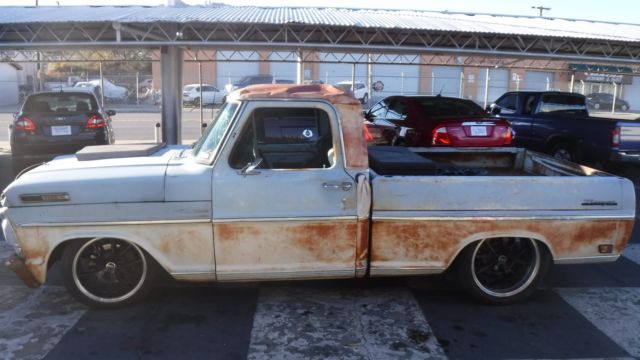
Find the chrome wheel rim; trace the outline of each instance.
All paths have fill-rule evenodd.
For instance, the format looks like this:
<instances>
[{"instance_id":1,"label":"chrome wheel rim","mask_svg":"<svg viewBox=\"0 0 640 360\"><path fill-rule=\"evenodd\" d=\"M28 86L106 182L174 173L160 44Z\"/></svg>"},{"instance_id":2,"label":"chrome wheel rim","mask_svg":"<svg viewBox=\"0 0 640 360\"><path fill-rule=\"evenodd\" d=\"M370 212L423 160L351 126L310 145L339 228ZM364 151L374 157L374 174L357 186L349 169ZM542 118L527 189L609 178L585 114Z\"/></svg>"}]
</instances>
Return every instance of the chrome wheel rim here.
<instances>
[{"instance_id":1,"label":"chrome wheel rim","mask_svg":"<svg viewBox=\"0 0 640 360\"><path fill-rule=\"evenodd\" d=\"M147 275L148 265L143 252L138 246L127 241L115 239L94 238L84 244L75 254L72 265L72 271L73 281L82 294L95 301L103 303L117 303L128 299L135 295L141 288Z\"/></svg>"},{"instance_id":2,"label":"chrome wheel rim","mask_svg":"<svg viewBox=\"0 0 640 360\"><path fill-rule=\"evenodd\" d=\"M502 298L510 297L519 294L530 286L540 270L540 250L535 240L524 238L497 238L481 240L474 249L471 266L473 281L480 290L491 296Z\"/></svg>"}]
</instances>

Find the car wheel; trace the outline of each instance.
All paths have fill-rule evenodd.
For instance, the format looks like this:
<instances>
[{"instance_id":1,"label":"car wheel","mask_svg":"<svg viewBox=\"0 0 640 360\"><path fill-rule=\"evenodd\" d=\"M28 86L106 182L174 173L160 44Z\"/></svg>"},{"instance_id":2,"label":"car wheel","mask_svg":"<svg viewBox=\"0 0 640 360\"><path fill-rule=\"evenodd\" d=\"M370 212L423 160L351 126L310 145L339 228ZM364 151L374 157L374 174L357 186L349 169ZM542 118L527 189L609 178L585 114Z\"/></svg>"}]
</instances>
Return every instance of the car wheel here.
<instances>
[{"instance_id":1,"label":"car wheel","mask_svg":"<svg viewBox=\"0 0 640 360\"><path fill-rule=\"evenodd\" d=\"M629 110L629 106L626 104L622 104L620 108L621 108L621 111L625 112Z\"/></svg>"},{"instance_id":2,"label":"car wheel","mask_svg":"<svg viewBox=\"0 0 640 360\"><path fill-rule=\"evenodd\" d=\"M77 241L70 244L65 248L61 259L63 280L68 291L79 301L93 308L114 308L131 304L143 298L151 288L155 277L155 263L141 248L134 244L125 240L104 238L94 238L86 241Z\"/></svg>"},{"instance_id":3,"label":"car wheel","mask_svg":"<svg viewBox=\"0 0 640 360\"><path fill-rule=\"evenodd\" d=\"M482 301L493 304L506 304L519 301L531 295L535 290L544 276L549 263L548 252L533 239L514 237L483 239L466 247L461 254L457 264L460 283L472 296Z\"/></svg>"},{"instance_id":4,"label":"car wheel","mask_svg":"<svg viewBox=\"0 0 640 360\"><path fill-rule=\"evenodd\" d=\"M367 104L369 100L368 94L365 93L361 101L361 104Z\"/></svg>"},{"instance_id":5,"label":"car wheel","mask_svg":"<svg viewBox=\"0 0 640 360\"><path fill-rule=\"evenodd\" d=\"M552 147L549 154L555 158L566 161L577 162L578 160L577 152L575 149L575 147L567 143L561 143Z\"/></svg>"},{"instance_id":6,"label":"car wheel","mask_svg":"<svg viewBox=\"0 0 640 360\"><path fill-rule=\"evenodd\" d=\"M195 108L196 107L200 107L200 98L195 98L193 102Z\"/></svg>"},{"instance_id":7,"label":"car wheel","mask_svg":"<svg viewBox=\"0 0 640 360\"><path fill-rule=\"evenodd\" d=\"M601 107L599 103L594 103L593 106L593 108L597 110L601 108L599 107Z\"/></svg>"}]
</instances>

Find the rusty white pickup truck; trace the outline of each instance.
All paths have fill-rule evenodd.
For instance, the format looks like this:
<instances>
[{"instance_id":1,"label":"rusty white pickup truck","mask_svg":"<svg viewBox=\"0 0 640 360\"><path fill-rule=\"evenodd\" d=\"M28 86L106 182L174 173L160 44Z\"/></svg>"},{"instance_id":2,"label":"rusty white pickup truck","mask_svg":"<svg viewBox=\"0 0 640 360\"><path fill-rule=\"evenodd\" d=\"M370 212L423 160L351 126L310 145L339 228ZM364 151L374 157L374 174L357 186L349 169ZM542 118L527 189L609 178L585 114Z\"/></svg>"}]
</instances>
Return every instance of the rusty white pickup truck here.
<instances>
[{"instance_id":1,"label":"rusty white pickup truck","mask_svg":"<svg viewBox=\"0 0 640 360\"><path fill-rule=\"evenodd\" d=\"M93 307L117 307L141 299L161 272L184 281L236 281L347 278L435 274L453 268L465 289L479 299L494 303L508 303L525 298L536 289L551 262L559 264L615 261L630 238L635 215L634 187L629 180L522 149L449 149L366 147L360 103L342 90L326 85L257 85L234 92L200 140L193 147L144 145L88 147L74 155L61 156L22 175L5 189L2 196L3 232L16 251L7 263L30 286L42 285L52 264L58 260L67 288L79 300Z\"/></svg>"}]
</instances>

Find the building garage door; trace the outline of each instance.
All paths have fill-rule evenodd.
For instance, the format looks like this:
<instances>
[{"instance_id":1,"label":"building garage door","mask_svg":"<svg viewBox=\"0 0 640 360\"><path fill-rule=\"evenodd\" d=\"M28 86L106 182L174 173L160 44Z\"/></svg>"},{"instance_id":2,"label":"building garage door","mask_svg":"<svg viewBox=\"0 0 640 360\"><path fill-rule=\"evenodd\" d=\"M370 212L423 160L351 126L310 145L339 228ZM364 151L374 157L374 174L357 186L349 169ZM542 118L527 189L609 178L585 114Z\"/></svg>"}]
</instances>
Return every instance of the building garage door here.
<instances>
[{"instance_id":1,"label":"building garage door","mask_svg":"<svg viewBox=\"0 0 640 360\"><path fill-rule=\"evenodd\" d=\"M414 65L374 64L372 67L372 75L371 77L372 83L379 81L383 83L384 87L383 91L379 92L371 91L371 97L372 101L387 96L400 94L407 95L419 94L419 66Z\"/></svg>"},{"instance_id":2,"label":"building garage door","mask_svg":"<svg viewBox=\"0 0 640 360\"><path fill-rule=\"evenodd\" d=\"M319 79L317 79L329 84L334 84L340 81L352 81L352 63L339 63L321 62L318 67ZM347 61L350 57L340 53L320 53L320 61L336 61L338 60ZM356 64L355 74L356 76L356 81L360 81L366 84L367 82L367 64Z\"/></svg>"},{"instance_id":3,"label":"building garage door","mask_svg":"<svg viewBox=\"0 0 640 360\"><path fill-rule=\"evenodd\" d=\"M485 97L485 93L488 92L487 100L488 105L497 99L503 94L509 90L509 70L505 69L489 69L489 82L488 91L486 87L486 68L479 70L477 85L477 91L475 100L480 104L484 104Z\"/></svg>"},{"instance_id":4,"label":"building garage door","mask_svg":"<svg viewBox=\"0 0 640 360\"><path fill-rule=\"evenodd\" d=\"M259 74L259 54L255 52L243 52L221 51L217 53L217 87L223 89L226 84L235 82L244 76ZM239 60L237 61L223 61L225 60ZM239 61L241 60L250 60L248 61Z\"/></svg>"},{"instance_id":5,"label":"building garage door","mask_svg":"<svg viewBox=\"0 0 640 360\"><path fill-rule=\"evenodd\" d=\"M527 71L525 74L524 82L521 86L522 90L534 91L547 90L552 90L554 87L554 73L550 72L534 71Z\"/></svg>"},{"instance_id":6,"label":"building garage door","mask_svg":"<svg viewBox=\"0 0 640 360\"><path fill-rule=\"evenodd\" d=\"M18 103L18 77L16 68L15 68L9 64L3 63L5 64L0 64L0 94L3 94L0 98L0 105L12 105Z\"/></svg>"},{"instance_id":7,"label":"building garage door","mask_svg":"<svg viewBox=\"0 0 640 360\"><path fill-rule=\"evenodd\" d=\"M460 88L462 67L456 66L432 66L432 94L435 95L439 94L443 96L458 97L460 96Z\"/></svg>"},{"instance_id":8,"label":"building garage door","mask_svg":"<svg viewBox=\"0 0 640 360\"><path fill-rule=\"evenodd\" d=\"M640 76L632 76L632 84L624 85L622 89L622 95L621 97L625 100L629 102L630 108L632 111L636 111L640 110Z\"/></svg>"},{"instance_id":9,"label":"building garage door","mask_svg":"<svg viewBox=\"0 0 640 360\"><path fill-rule=\"evenodd\" d=\"M273 75L275 79L284 80L297 81L296 71L297 67L297 55L293 52L274 52L269 56L270 66L270 71L271 75Z\"/></svg>"}]
</instances>

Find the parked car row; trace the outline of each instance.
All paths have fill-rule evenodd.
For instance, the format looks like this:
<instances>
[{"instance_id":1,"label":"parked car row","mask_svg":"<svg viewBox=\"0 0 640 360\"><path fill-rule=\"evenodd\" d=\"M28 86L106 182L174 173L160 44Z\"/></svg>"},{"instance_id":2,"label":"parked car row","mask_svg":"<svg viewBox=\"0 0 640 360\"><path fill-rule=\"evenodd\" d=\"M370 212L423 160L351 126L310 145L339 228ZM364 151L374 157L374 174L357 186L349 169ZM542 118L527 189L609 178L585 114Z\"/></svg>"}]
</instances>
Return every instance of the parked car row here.
<instances>
[{"instance_id":1,"label":"parked car row","mask_svg":"<svg viewBox=\"0 0 640 360\"><path fill-rule=\"evenodd\" d=\"M607 98L596 94L589 98L575 93L522 91L505 93L485 110L471 100L439 96L389 96L376 103L364 112L365 135L369 144L418 147L492 147L515 146L546 153L563 160L586 163L596 167L613 169L627 162L638 162L640 158L640 125L633 122L589 117L588 108L595 108L596 101ZM19 113L15 115L10 142L16 166L20 167L39 160L48 160L59 154L72 153L87 145L112 144L115 138L110 119L116 112L101 108L94 82L78 82L75 87L29 95ZM227 92L208 84L190 84L185 86L182 95L183 103L195 105L218 105L226 102ZM368 101L368 90L362 82L341 81L334 86L349 91L361 102ZM257 81L275 81L273 76L247 76L232 86L240 86ZM114 89L109 82L105 82L105 89ZM616 106L626 109L623 102L616 102Z\"/></svg>"}]
</instances>

